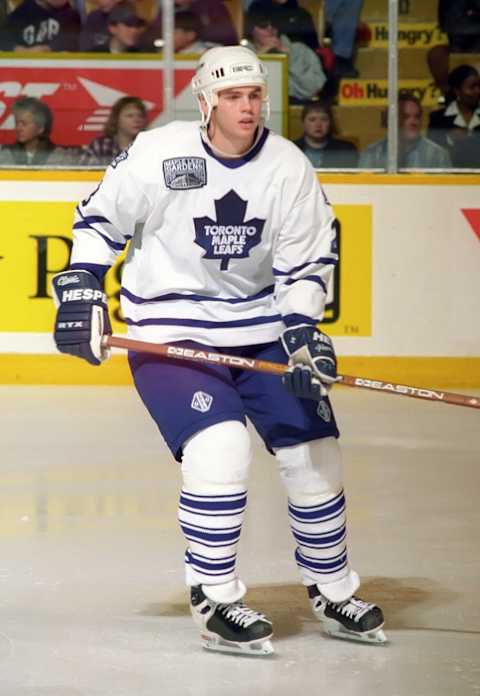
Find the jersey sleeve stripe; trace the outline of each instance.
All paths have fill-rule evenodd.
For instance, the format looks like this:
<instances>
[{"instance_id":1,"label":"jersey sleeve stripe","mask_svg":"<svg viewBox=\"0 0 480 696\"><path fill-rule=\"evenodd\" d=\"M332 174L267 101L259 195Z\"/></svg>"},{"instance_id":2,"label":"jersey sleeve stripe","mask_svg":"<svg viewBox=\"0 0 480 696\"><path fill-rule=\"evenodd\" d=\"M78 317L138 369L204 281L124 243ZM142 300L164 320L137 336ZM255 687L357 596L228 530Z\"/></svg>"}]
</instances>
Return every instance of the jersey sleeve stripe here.
<instances>
[{"instance_id":1,"label":"jersey sleeve stripe","mask_svg":"<svg viewBox=\"0 0 480 696\"><path fill-rule=\"evenodd\" d=\"M320 285L324 292L327 293L327 288L323 280L318 276L311 275L296 279L291 278L286 281L285 285L289 286L297 282L302 281L309 281L314 282Z\"/></svg>"},{"instance_id":2,"label":"jersey sleeve stripe","mask_svg":"<svg viewBox=\"0 0 480 696\"><path fill-rule=\"evenodd\" d=\"M321 257L315 260L309 261L285 271L279 270L281 269L272 268L273 276L290 276L304 269L310 265L316 264L329 265L336 265L339 256L335 255L331 257Z\"/></svg>"},{"instance_id":3,"label":"jersey sleeve stripe","mask_svg":"<svg viewBox=\"0 0 480 696\"><path fill-rule=\"evenodd\" d=\"M73 230L87 229L93 231L99 236L113 249L117 251L122 251L125 249L127 242L131 239L132 235L123 235L126 242L116 242L109 237L98 230L92 223L96 223L98 224L103 223L112 224L108 219L102 216L84 216L80 210L81 209L77 206L76 211L81 219L73 224Z\"/></svg>"},{"instance_id":4,"label":"jersey sleeve stripe","mask_svg":"<svg viewBox=\"0 0 480 696\"><path fill-rule=\"evenodd\" d=\"M83 222L89 224L98 223L102 223L113 224L106 217L97 215L87 216L83 216L78 206L77 211L82 218ZM73 227L76 228L81 224L76 222Z\"/></svg>"}]
</instances>

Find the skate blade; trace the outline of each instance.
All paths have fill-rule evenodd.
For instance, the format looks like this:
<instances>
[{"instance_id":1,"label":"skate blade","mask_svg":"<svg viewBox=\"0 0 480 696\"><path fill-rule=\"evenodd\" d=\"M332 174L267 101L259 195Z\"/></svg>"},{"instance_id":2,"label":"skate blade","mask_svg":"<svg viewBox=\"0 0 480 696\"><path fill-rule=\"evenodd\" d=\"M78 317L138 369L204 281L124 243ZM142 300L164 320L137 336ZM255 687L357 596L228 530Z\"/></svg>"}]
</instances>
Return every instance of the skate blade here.
<instances>
[{"instance_id":1,"label":"skate blade","mask_svg":"<svg viewBox=\"0 0 480 696\"><path fill-rule=\"evenodd\" d=\"M224 640L217 636L211 636L207 634L201 634L203 648L210 651L234 654L240 654L252 656L267 656L274 653L274 649L270 640L266 639L254 641L247 643L242 643Z\"/></svg>"},{"instance_id":2,"label":"skate blade","mask_svg":"<svg viewBox=\"0 0 480 696\"><path fill-rule=\"evenodd\" d=\"M335 625L323 623L323 629L327 635L336 638L369 644L379 645L388 643L388 640L382 628L362 633L351 631L338 624L335 621Z\"/></svg>"}]
</instances>

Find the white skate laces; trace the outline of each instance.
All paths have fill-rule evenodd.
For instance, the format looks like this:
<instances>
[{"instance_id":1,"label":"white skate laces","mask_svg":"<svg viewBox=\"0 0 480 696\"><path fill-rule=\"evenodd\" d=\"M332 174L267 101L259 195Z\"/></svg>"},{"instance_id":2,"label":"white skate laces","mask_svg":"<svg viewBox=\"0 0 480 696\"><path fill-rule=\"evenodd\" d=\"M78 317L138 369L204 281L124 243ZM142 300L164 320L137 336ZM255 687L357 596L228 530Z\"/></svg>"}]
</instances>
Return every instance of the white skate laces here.
<instances>
[{"instance_id":1,"label":"white skate laces","mask_svg":"<svg viewBox=\"0 0 480 696\"><path fill-rule=\"evenodd\" d=\"M265 615L254 610L244 605L243 602L238 602L231 604L218 604L216 609L228 620L243 628L247 628L257 621L267 621Z\"/></svg>"},{"instance_id":2,"label":"white skate laces","mask_svg":"<svg viewBox=\"0 0 480 696\"><path fill-rule=\"evenodd\" d=\"M375 605L367 603L360 599L353 596L341 603L331 603L332 608L334 608L344 616L351 619L356 622L359 622L362 617L369 611L374 608Z\"/></svg>"},{"instance_id":3,"label":"white skate laces","mask_svg":"<svg viewBox=\"0 0 480 696\"><path fill-rule=\"evenodd\" d=\"M381 644L387 641L386 637L382 629L384 622L382 610L377 605L363 601L357 597L353 596L341 602L332 602L322 595L316 584L307 587L314 615L321 623L325 633L333 637L353 640L366 643Z\"/></svg>"},{"instance_id":4,"label":"white skate laces","mask_svg":"<svg viewBox=\"0 0 480 696\"><path fill-rule=\"evenodd\" d=\"M263 614L248 607L240 600L230 603L216 603L205 595L201 586L193 586L191 590L190 606L192 615L195 622L200 629L203 647L209 650L262 656L273 654L273 647L270 641L272 634L272 624Z\"/></svg>"}]
</instances>

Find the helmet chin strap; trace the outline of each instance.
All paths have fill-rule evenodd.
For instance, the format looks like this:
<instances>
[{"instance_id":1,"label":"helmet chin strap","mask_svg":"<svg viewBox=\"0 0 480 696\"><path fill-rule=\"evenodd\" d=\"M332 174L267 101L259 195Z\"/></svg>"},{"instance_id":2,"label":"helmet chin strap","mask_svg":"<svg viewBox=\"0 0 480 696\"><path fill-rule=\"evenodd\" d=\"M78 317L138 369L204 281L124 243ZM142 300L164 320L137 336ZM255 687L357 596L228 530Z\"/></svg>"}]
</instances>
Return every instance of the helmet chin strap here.
<instances>
[{"instance_id":1,"label":"helmet chin strap","mask_svg":"<svg viewBox=\"0 0 480 696\"><path fill-rule=\"evenodd\" d=\"M207 106L207 112L206 114L202 108L200 108L201 116L201 127L206 130L210 122L211 117L213 109L218 103L218 98L216 94L212 92L212 99L209 98L204 90L202 90L199 95L199 97L202 96Z\"/></svg>"}]
</instances>

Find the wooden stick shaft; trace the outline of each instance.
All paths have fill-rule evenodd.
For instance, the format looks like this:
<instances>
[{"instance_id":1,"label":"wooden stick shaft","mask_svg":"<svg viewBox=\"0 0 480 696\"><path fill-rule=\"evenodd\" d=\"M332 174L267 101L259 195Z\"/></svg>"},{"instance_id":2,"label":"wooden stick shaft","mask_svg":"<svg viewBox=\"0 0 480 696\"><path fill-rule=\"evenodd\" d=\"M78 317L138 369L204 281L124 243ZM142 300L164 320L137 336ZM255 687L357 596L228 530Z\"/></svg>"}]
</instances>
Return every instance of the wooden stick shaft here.
<instances>
[{"instance_id":1,"label":"wooden stick shaft","mask_svg":"<svg viewBox=\"0 0 480 696\"><path fill-rule=\"evenodd\" d=\"M172 359L238 368L274 374L280 376L284 374L288 368L283 364L203 350L174 345L145 342L117 336L104 336L103 343L105 347L122 349L153 354ZM378 391L393 394L454 405L480 409L480 398L461 394L422 388L356 376L339 375L339 382L347 386Z\"/></svg>"}]
</instances>

